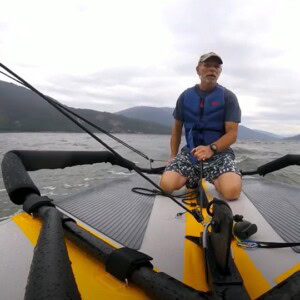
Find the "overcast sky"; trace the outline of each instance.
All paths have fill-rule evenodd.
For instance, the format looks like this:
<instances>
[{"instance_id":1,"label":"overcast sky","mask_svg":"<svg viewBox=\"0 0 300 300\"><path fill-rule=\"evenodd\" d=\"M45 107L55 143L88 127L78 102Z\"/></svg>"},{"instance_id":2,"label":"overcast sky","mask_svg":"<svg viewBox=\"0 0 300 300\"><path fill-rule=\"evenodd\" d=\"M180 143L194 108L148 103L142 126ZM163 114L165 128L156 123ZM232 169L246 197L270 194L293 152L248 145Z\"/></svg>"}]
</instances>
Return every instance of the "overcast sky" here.
<instances>
[{"instance_id":1,"label":"overcast sky","mask_svg":"<svg viewBox=\"0 0 300 300\"><path fill-rule=\"evenodd\" d=\"M215 51L224 59L223 71L218 82L237 94L242 111L242 124L248 127L286 135L300 134L300 44L299 39L300 17L300 1L282 0L233 1L207 0L56 0L41 1L37 0L0 0L0 62L12 69L44 93L70 106L110 112L116 112L130 107L142 105L160 107L165 106L174 107L179 94L185 89L199 82L195 69L199 56L206 52ZM9 80L0 74L0 80Z\"/></svg>"}]
</instances>

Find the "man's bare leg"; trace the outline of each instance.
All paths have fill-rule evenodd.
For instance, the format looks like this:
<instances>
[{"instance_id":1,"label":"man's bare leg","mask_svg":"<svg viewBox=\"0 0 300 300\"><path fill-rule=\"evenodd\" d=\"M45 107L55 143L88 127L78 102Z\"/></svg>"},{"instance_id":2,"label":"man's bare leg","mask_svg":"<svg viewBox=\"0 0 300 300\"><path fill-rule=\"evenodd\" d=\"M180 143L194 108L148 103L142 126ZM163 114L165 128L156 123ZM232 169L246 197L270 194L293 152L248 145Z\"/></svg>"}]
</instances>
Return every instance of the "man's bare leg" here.
<instances>
[{"instance_id":1,"label":"man's bare leg","mask_svg":"<svg viewBox=\"0 0 300 300\"><path fill-rule=\"evenodd\" d=\"M187 178L183 176L176 172L172 171L165 171L162 175L160 182L160 186L164 191L165 192L170 194L174 192L176 190L178 190L184 186L187 180Z\"/></svg>"},{"instance_id":2,"label":"man's bare leg","mask_svg":"<svg viewBox=\"0 0 300 300\"><path fill-rule=\"evenodd\" d=\"M219 176L214 182L214 184L217 190L225 199L230 201L235 200L239 198L241 192L242 184L241 176L233 172L228 172Z\"/></svg>"}]
</instances>

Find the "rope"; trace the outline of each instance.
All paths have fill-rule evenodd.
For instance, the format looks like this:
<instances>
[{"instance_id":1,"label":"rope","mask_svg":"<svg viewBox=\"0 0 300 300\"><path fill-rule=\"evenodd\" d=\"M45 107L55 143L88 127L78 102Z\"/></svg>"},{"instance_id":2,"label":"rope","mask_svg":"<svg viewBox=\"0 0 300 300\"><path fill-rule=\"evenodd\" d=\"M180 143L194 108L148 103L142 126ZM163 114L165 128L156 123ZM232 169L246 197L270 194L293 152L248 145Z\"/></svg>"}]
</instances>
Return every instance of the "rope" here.
<instances>
[{"instance_id":1,"label":"rope","mask_svg":"<svg viewBox=\"0 0 300 300\"><path fill-rule=\"evenodd\" d=\"M53 98L51 98L41 93L28 83L16 74L2 64L0 62L0 66L10 73L14 75L17 79L1 71L0 72L1 73L6 76L33 91L43 98L50 104L58 109L60 108L66 111L70 114L85 122L89 125L95 128L101 132L105 134L114 140L118 142L132 151L141 156L150 162L150 164L155 161L159 161L164 162L164 160L158 160L149 158L148 156L139 150L131 146L125 142L111 134L105 130L93 123L81 116L71 110Z\"/></svg>"},{"instance_id":2,"label":"rope","mask_svg":"<svg viewBox=\"0 0 300 300\"><path fill-rule=\"evenodd\" d=\"M77 116L75 117L80 117L56 101L45 95L31 85L7 67L0 63L0 67L1 67L16 78L26 87L38 95L59 111L79 127L88 134L105 147L111 152L131 170L133 170L141 176L147 181L160 191L162 195L169 198L178 205L186 211L193 215L196 220L200 222L199 216L195 210L193 211L189 209L179 202L171 195L163 191L160 186L159 186L153 181L148 177L142 173L140 169L134 163L129 161L125 159L119 154L84 126L70 115L71 114ZM86 120L88 124L95 127L94 124Z\"/></svg>"}]
</instances>

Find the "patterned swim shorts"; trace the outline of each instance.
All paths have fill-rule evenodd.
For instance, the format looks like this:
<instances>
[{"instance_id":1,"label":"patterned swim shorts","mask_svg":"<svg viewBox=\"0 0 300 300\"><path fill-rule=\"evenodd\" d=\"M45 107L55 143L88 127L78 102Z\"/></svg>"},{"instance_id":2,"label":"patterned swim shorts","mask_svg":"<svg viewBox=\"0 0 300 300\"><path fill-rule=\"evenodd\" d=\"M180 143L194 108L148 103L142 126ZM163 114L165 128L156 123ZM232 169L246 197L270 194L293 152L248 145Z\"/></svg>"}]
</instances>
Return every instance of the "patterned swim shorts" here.
<instances>
[{"instance_id":1,"label":"patterned swim shorts","mask_svg":"<svg viewBox=\"0 0 300 300\"><path fill-rule=\"evenodd\" d=\"M234 160L235 156L232 150L230 150L213 155L211 158L203 162L203 176L208 182L212 183L221 175L227 172L233 172L241 176L239 169L238 169ZM181 153L178 154L166 167L165 171L174 171L187 178L188 179L186 185L189 189L190 188L197 186L199 181L201 177L201 167L198 162L194 163L192 162L191 155L186 149L182 149Z\"/></svg>"}]
</instances>

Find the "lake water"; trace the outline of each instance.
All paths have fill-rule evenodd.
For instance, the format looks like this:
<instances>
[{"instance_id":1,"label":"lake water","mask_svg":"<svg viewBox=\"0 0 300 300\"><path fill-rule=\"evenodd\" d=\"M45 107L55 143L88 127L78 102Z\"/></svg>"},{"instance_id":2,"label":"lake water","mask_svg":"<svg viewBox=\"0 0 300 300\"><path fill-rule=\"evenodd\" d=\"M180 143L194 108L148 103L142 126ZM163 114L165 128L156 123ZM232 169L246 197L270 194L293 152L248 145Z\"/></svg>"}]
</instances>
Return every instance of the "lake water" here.
<instances>
[{"instance_id":1,"label":"lake water","mask_svg":"<svg viewBox=\"0 0 300 300\"><path fill-rule=\"evenodd\" d=\"M96 164L94 165L66 168L62 170L42 170L29 173L31 177L43 195L51 197L67 195L98 184L101 179L107 177L116 177L125 176L128 171L119 167L108 164ZM98 151L105 150L103 146L86 134L71 133L2 133L0 136L1 141L0 152L0 161L8 150L72 150ZM263 164L278 158L286 154L299 154L300 142L282 141L266 141L240 140L233 147L236 155L236 159L241 169L245 171L254 169ZM169 136L165 135L118 134L116 134L117 137L145 154L150 158L157 160L153 165L155 167L165 165L169 155ZM135 162L141 167L149 167L148 161L105 135L100 134L96 135L124 157ZM292 166L265 176L273 180L298 185L300 184L300 167ZM0 178L0 221L17 212L20 208L12 203L8 197L3 183L1 171Z\"/></svg>"}]
</instances>

